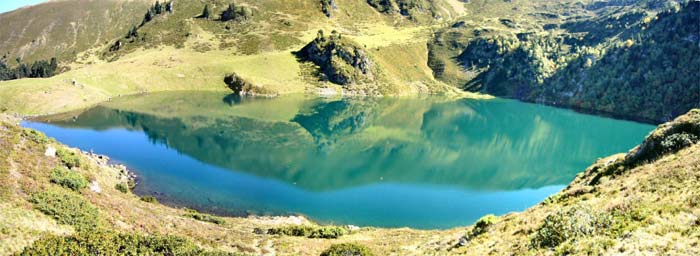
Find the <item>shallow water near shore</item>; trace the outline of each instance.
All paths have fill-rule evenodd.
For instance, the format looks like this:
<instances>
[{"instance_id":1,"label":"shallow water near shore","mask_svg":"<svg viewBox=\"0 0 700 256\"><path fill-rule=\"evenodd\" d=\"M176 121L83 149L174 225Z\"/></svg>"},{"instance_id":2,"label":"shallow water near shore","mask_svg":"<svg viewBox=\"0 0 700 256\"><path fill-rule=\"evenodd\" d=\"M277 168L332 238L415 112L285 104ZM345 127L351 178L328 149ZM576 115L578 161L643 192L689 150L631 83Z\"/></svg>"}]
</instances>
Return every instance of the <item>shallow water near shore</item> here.
<instances>
[{"instance_id":1,"label":"shallow water near shore","mask_svg":"<svg viewBox=\"0 0 700 256\"><path fill-rule=\"evenodd\" d=\"M300 214L320 223L386 227L445 228L467 225L486 214L502 214L526 209L558 191L598 158L626 151L639 143L654 126L582 114L572 111L502 99L480 100L435 97L413 98L324 98L296 95L271 99L239 97L213 92L168 92L121 98L69 116L46 117L41 120L23 122L23 126L39 130L67 145L108 156L135 171L141 180L136 193L156 195L161 201L226 215L275 215Z\"/></svg>"}]
</instances>

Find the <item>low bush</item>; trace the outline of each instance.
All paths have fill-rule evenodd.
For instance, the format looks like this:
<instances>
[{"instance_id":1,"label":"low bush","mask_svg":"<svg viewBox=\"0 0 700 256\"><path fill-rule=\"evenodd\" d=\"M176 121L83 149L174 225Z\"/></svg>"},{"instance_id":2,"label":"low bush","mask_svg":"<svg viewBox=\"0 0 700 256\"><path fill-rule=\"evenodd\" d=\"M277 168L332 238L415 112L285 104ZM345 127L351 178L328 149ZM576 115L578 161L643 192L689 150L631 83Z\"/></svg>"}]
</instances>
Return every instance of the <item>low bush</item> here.
<instances>
[{"instance_id":1,"label":"low bush","mask_svg":"<svg viewBox=\"0 0 700 256\"><path fill-rule=\"evenodd\" d=\"M63 148L58 148L56 152L57 155L61 162L66 165L67 168L80 167L81 165L81 161L79 155L67 149Z\"/></svg>"},{"instance_id":2,"label":"low bush","mask_svg":"<svg viewBox=\"0 0 700 256\"><path fill-rule=\"evenodd\" d=\"M44 134L38 131L31 129L23 129L22 132L22 136L23 136L28 139L40 144L46 144L51 142L52 140L49 138Z\"/></svg>"},{"instance_id":3,"label":"low bush","mask_svg":"<svg viewBox=\"0 0 700 256\"><path fill-rule=\"evenodd\" d=\"M535 248L553 248L565 242L573 241L579 238L605 232L612 224L612 217L608 214L600 213L587 207L579 206L575 206L565 210L561 210L546 216L541 226L535 232L531 239L531 246Z\"/></svg>"},{"instance_id":4,"label":"low bush","mask_svg":"<svg viewBox=\"0 0 700 256\"><path fill-rule=\"evenodd\" d=\"M119 183L115 185L115 189L121 192L126 194L127 193L130 191L128 187L129 186L123 183Z\"/></svg>"},{"instance_id":5,"label":"low bush","mask_svg":"<svg viewBox=\"0 0 700 256\"><path fill-rule=\"evenodd\" d=\"M148 203L158 203L158 201L155 197L151 196L144 196L140 198L140 200Z\"/></svg>"},{"instance_id":6,"label":"low bush","mask_svg":"<svg viewBox=\"0 0 700 256\"><path fill-rule=\"evenodd\" d=\"M213 223L216 224L220 225L225 223L225 221L223 218L207 214L201 213L195 210L191 209L186 209L187 213L183 216L187 217L192 218L196 220Z\"/></svg>"},{"instance_id":7,"label":"low bush","mask_svg":"<svg viewBox=\"0 0 700 256\"><path fill-rule=\"evenodd\" d=\"M66 237L52 235L44 237L36 241L30 246L24 249L19 255L235 255L230 253L204 251L188 240L177 236L148 236L137 234L119 234L114 232L104 231L96 232L82 232Z\"/></svg>"},{"instance_id":8,"label":"low bush","mask_svg":"<svg viewBox=\"0 0 700 256\"><path fill-rule=\"evenodd\" d=\"M469 236L470 238L476 237L486 232L488 229L490 227L498 221L498 217L494 215L491 214L484 216L481 218L475 223Z\"/></svg>"},{"instance_id":9,"label":"low bush","mask_svg":"<svg viewBox=\"0 0 700 256\"><path fill-rule=\"evenodd\" d=\"M348 229L343 227L333 226L317 226L319 227L300 225L293 225L282 227L269 229L267 233L273 235L277 235L296 236L312 238L334 239L350 233Z\"/></svg>"},{"instance_id":10,"label":"low bush","mask_svg":"<svg viewBox=\"0 0 700 256\"><path fill-rule=\"evenodd\" d=\"M374 255L369 248L366 247L366 246L354 243L343 243L341 244L334 244L330 247L321 253L321 256L369 256Z\"/></svg>"},{"instance_id":11,"label":"low bush","mask_svg":"<svg viewBox=\"0 0 700 256\"><path fill-rule=\"evenodd\" d=\"M79 195L64 189L52 188L45 191L34 194L30 199L36 209L49 216L57 220L58 224L65 224L73 226L77 230L93 230L98 226L99 218L98 209L89 202Z\"/></svg>"},{"instance_id":12,"label":"low bush","mask_svg":"<svg viewBox=\"0 0 700 256\"><path fill-rule=\"evenodd\" d=\"M63 167L57 167L52 170L50 180L54 183L64 187L75 191L79 191L84 188L88 186L88 181L84 176L77 172L69 170Z\"/></svg>"}]
</instances>

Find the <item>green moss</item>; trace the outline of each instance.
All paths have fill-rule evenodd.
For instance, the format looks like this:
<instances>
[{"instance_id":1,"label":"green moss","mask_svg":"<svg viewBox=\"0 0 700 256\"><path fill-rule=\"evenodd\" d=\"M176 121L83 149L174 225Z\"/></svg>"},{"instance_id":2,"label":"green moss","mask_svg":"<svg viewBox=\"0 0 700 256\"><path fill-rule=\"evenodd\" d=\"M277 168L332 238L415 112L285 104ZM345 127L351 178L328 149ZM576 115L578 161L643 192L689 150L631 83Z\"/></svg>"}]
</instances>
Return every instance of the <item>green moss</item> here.
<instances>
[{"instance_id":1,"label":"green moss","mask_svg":"<svg viewBox=\"0 0 700 256\"><path fill-rule=\"evenodd\" d=\"M63 167L57 167L52 170L50 180L54 183L61 186L75 191L79 191L84 188L87 187L88 183L87 179L84 176L77 172L69 170Z\"/></svg>"},{"instance_id":2,"label":"green moss","mask_svg":"<svg viewBox=\"0 0 700 256\"><path fill-rule=\"evenodd\" d=\"M334 239L350 233L348 229L344 227L332 226L312 226L298 225L289 226L269 229L266 233L273 235L278 235L295 236L313 238Z\"/></svg>"},{"instance_id":3,"label":"green moss","mask_svg":"<svg viewBox=\"0 0 700 256\"><path fill-rule=\"evenodd\" d=\"M63 164L65 164L67 168L80 167L81 165L81 160L78 154L65 148L58 148L56 152L56 154Z\"/></svg>"},{"instance_id":4,"label":"green moss","mask_svg":"<svg viewBox=\"0 0 700 256\"><path fill-rule=\"evenodd\" d=\"M186 209L187 213L183 216L187 217L192 218L196 220L213 223L216 224L220 225L225 223L225 219L215 216L198 212L198 211L191 209Z\"/></svg>"},{"instance_id":5,"label":"green moss","mask_svg":"<svg viewBox=\"0 0 700 256\"><path fill-rule=\"evenodd\" d=\"M374 255L369 248L366 247L366 246L354 243L343 243L341 244L335 244L330 247L321 253L321 256L369 256Z\"/></svg>"},{"instance_id":6,"label":"green moss","mask_svg":"<svg viewBox=\"0 0 700 256\"><path fill-rule=\"evenodd\" d=\"M187 239L175 236L164 236L160 235L148 236L137 234L119 234L114 232L100 231L98 232L82 232L68 237L56 236L52 235L41 238L29 247L25 248L19 255L235 255L222 252L209 252L203 250Z\"/></svg>"},{"instance_id":7,"label":"green moss","mask_svg":"<svg viewBox=\"0 0 700 256\"><path fill-rule=\"evenodd\" d=\"M98 209L79 195L73 192L63 189L51 188L47 190L33 195L30 199L36 209L57 220L59 224L65 224L70 225L79 230L94 230L98 225L99 220L98 215Z\"/></svg>"}]
</instances>

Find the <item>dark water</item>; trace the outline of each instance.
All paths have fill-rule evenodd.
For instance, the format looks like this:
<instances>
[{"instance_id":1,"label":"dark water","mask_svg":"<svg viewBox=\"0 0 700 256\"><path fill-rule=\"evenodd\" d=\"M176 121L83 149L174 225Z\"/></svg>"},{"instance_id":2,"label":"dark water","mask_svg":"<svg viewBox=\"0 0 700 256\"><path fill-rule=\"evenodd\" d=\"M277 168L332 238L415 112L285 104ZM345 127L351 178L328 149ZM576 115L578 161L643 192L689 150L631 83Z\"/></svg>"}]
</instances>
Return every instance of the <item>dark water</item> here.
<instances>
[{"instance_id":1,"label":"dark water","mask_svg":"<svg viewBox=\"0 0 700 256\"><path fill-rule=\"evenodd\" d=\"M318 222L383 227L445 228L469 224L485 214L500 214L526 209L561 189L598 158L625 151L638 144L653 126L581 114L571 111L507 100L453 100L435 97L416 99L333 99L290 96L273 99L238 98L216 93L186 92L182 93L160 93L122 99L75 114L76 118L51 117L39 122L25 122L24 126L40 130L66 144L109 156L135 170L142 180L137 192L156 195L163 201L222 214L303 214Z\"/></svg>"}]
</instances>

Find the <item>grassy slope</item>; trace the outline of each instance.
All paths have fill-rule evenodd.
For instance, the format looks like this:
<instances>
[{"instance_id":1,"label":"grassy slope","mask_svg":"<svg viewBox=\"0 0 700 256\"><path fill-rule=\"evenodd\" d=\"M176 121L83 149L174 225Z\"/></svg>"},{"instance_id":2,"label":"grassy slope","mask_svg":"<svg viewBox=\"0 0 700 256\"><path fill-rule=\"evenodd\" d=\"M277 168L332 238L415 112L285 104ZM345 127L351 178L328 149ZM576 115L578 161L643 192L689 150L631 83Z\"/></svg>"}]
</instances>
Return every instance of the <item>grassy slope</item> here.
<instances>
[{"instance_id":1,"label":"grassy slope","mask_svg":"<svg viewBox=\"0 0 700 256\"><path fill-rule=\"evenodd\" d=\"M695 144L679 151L649 162L618 169L611 173L606 172L626 157L622 153L600 160L583 173L563 191L542 203L523 212L508 214L481 228L479 234L472 236L465 246L456 246L460 237L474 233L475 226L441 231L420 231L408 229L386 229L364 228L352 234L336 239L325 240L254 234L252 229L278 227L294 223L307 223L303 219L283 217L277 218L225 218L225 224L217 225L184 217L185 210L140 201L135 195L118 192L114 187L124 179L119 167L106 165L106 159L84 153L80 156L84 164L77 171L99 185L101 192L84 189L79 195L99 208L99 216L104 227L121 232L135 232L149 234L178 234L194 241L205 248L261 254L294 255L316 255L332 244L351 241L366 245L379 255L435 255L458 254L479 255L572 253L577 254L641 254L676 254L697 255L700 241L700 194L698 190L700 178L699 145ZM53 141L41 142L40 136L30 135L15 124L16 120L2 115L3 124L0 128L0 145L11 150L0 153L0 192L3 202L0 206L0 217L5 220L0 228L0 246L6 254L20 250L44 234L73 234L72 226L59 225L52 219L34 210L27 200L32 194L57 186L48 182L49 170L58 164L57 158L44 156L44 150L49 145L60 148L65 147ZM567 228L586 230L561 241L552 249L532 245L536 233L541 230L545 219L558 214L564 219L552 221L557 225L554 234L548 233L543 237L550 237ZM690 115L682 117L688 123L694 123L695 127L671 125L679 129L697 129L700 125L700 109ZM589 219L604 219L608 221L606 226L595 226L588 230ZM570 212L571 208L588 210ZM662 130L653 132L658 138Z\"/></svg>"},{"instance_id":2,"label":"grassy slope","mask_svg":"<svg viewBox=\"0 0 700 256\"><path fill-rule=\"evenodd\" d=\"M117 53L115 62L107 62L100 57L107 48L94 48L79 55L79 61L71 64L72 70L49 79L28 79L0 82L0 108L12 113L31 115L55 113L78 109L122 95L153 91L176 90L225 90L222 78L227 72L235 72L257 85L280 94L316 91L318 87L330 87L340 92L340 87L313 81L291 53L300 48L314 37L318 29L337 30L369 49L389 79L386 85L394 95L414 95L418 93L462 93L455 89L434 79L426 61L427 52L426 45L431 25L416 24L399 17L388 17L378 13L361 1L338 1L338 10L332 19L327 18L315 7L315 1L306 0L297 2L277 1L244 3L256 11L253 20L242 24L227 24L234 27L228 30L223 23L192 18L201 10L202 3L193 2L175 3L175 13L158 18L139 30L147 39L144 43L126 46L124 51ZM224 1L213 1L214 14L224 7ZM173 25L190 33L187 37L178 36ZM443 9L454 15L459 15L446 4ZM74 80L79 86L71 86Z\"/></svg>"},{"instance_id":3,"label":"grassy slope","mask_svg":"<svg viewBox=\"0 0 700 256\"><path fill-rule=\"evenodd\" d=\"M16 57L21 57L25 63L40 59L48 59L52 57L57 57L61 60L70 60L78 53L103 44L122 34L142 18L145 9L152 0L103 0L99 1L77 0L59 0L20 9L11 12L0 14L0 42L0 48L2 56L8 53L8 62L13 65Z\"/></svg>"}]
</instances>

